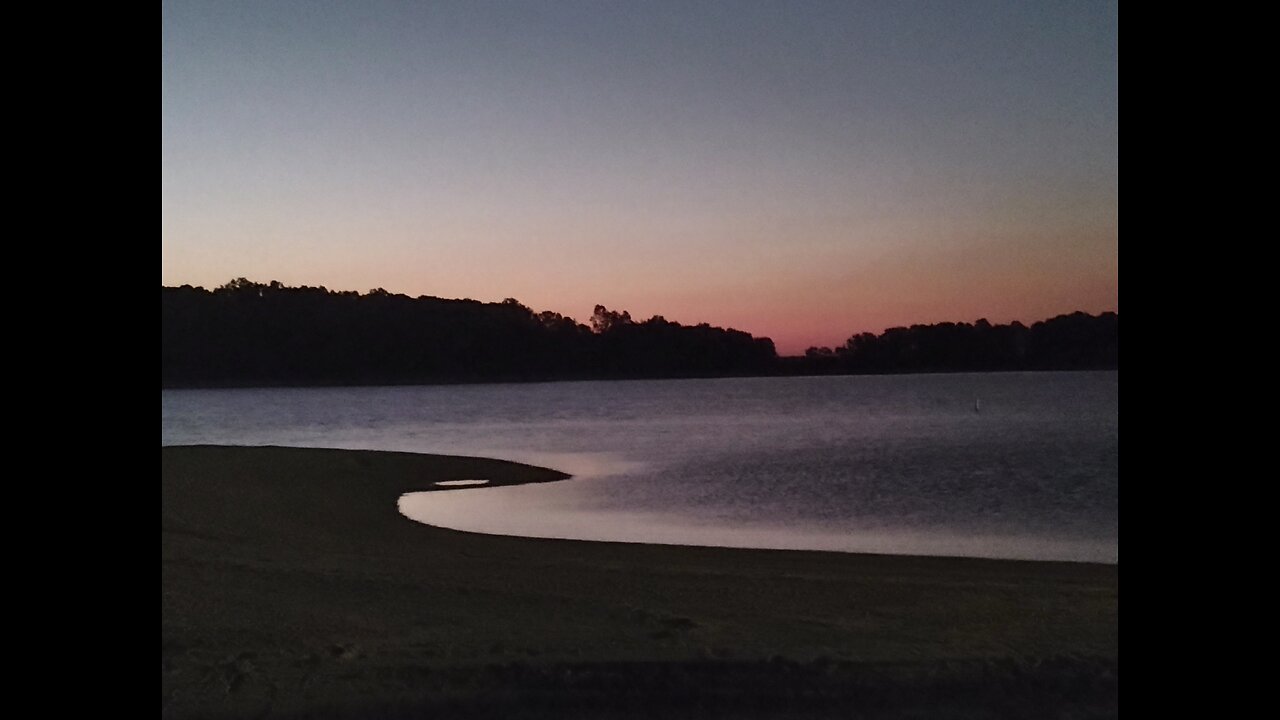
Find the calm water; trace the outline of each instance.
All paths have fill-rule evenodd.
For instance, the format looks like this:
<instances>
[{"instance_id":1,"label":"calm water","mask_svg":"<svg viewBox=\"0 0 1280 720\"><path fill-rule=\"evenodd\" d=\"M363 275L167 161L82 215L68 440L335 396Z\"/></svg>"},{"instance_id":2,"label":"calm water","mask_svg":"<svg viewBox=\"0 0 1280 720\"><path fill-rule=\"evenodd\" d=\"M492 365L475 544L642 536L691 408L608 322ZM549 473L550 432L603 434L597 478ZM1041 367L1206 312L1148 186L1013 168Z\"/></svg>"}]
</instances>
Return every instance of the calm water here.
<instances>
[{"instance_id":1,"label":"calm water","mask_svg":"<svg viewBox=\"0 0 1280 720\"><path fill-rule=\"evenodd\" d=\"M1117 562L1118 376L1116 372L733 379L373 388L162 391L162 444L262 444L372 449L487 456L552 467L576 476L561 483L511 488L473 488L405 496L400 509L412 518L460 529L524 535L743 546Z\"/></svg>"}]
</instances>

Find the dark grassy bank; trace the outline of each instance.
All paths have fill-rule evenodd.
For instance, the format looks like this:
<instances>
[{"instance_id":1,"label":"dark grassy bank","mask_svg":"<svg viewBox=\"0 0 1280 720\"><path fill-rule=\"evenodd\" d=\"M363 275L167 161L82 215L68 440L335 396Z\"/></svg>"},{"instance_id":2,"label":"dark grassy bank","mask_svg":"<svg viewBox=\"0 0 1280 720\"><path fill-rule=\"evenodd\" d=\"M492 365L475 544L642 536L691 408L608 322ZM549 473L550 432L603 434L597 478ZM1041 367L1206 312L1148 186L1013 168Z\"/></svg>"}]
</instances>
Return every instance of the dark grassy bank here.
<instances>
[{"instance_id":1,"label":"dark grassy bank","mask_svg":"<svg viewBox=\"0 0 1280 720\"><path fill-rule=\"evenodd\" d=\"M1116 713L1116 566L637 545L482 536L423 526L396 513L396 498L438 480L485 478L496 484L553 481L565 476L553 471L486 459L330 450L194 447L162 449L162 697L164 717L816 717L1106 717Z\"/></svg>"}]
</instances>

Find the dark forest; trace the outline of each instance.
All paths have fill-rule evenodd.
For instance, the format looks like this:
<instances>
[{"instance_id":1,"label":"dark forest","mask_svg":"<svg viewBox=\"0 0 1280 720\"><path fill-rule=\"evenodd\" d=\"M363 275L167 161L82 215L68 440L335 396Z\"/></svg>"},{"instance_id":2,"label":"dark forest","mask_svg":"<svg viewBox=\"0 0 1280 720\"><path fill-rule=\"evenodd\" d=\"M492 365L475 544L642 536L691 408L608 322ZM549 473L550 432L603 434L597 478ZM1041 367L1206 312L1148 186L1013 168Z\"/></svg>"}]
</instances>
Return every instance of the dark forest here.
<instances>
[{"instance_id":1,"label":"dark forest","mask_svg":"<svg viewBox=\"0 0 1280 720\"><path fill-rule=\"evenodd\" d=\"M858 333L837 348L811 348L801 357L778 357L772 340L705 324L688 326L657 316L640 322L598 304L588 325L552 312L536 312L512 298L498 303L393 294L379 288L366 293L253 282L240 278L214 290L188 286L162 288L162 387L219 387L377 385L566 380L881 373L1117 369L1117 313L1094 316L1078 312L1031 324L947 323L889 328L880 334Z\"/></svg>"}]
</instances>

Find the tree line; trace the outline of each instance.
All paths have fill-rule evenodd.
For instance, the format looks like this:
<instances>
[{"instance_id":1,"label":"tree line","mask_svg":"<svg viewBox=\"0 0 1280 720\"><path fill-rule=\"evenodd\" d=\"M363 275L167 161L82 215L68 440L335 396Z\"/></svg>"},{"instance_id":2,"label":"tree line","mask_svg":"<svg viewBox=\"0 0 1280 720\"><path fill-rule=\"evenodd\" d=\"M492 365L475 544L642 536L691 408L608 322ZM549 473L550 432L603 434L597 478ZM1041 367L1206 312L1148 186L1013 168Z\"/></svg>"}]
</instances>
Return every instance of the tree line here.
<instances>
[{"instance_id":1,"label":"tree line","mask_svg":"<svg viewBox=\"0 0 1280 720\"><path fill-rule=\"evenodd\" d=\"M883 335L857 334L839 349L811 348L804 357L780 359L771 340L705 324L687 326L656 316L642 322L598 304L588 326L554 312L536 312L512 298L499 303L394 294L380 288L364 293L253 282L240 278L212 291L190 286L162 287L162 387L197 387L427 384L431 383L780 375L867 372L901 372L1115 367L1115 314L1062 316L1031 327L954 324L889 329Z\"/></svg>"},{"instance_id":2,"label":"tree line","mask_svg":"<svg viewBox=\"0 0 1280 720\"><path fill-rule=\"evenodd\" d=\"M875 373L1118 369L1118 314L1106 311L1097 316L1076 312L1026 326L1016 321L1006 325L993 325L983 318L972 324L950 322L889 328L879 335L860 333L849 338L844 345L834 348L810 347L803 358L782 358L784 365L814 374L850 374Z\"/></svg>"}]
</instances>

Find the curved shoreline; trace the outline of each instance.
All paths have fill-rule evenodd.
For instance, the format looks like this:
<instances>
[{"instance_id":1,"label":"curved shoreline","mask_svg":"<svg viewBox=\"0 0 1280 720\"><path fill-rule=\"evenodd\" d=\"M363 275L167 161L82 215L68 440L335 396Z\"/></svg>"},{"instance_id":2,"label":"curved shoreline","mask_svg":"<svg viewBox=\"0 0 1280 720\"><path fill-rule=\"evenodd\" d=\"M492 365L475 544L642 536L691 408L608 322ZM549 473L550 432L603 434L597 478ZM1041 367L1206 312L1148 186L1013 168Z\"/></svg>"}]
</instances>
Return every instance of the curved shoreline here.
<instances>
[{"instance_id":1,"label":"curved shoreline","mask_svg":"<svg viewBox=\"0 0 1280 720\"><path fill-rule=\"evenodd\" d=\"M744 549L810 551L941 558L966 558L1042 562L1067 562L1113 565L1119 564L1112 544L1076 539L957 532L943 529L837 529L789 524L699 522L697 518L654 511L626 511L615 508L582 509L575 505L580 495L566 487L563 491L519 490L515 484L495 493L464 493L441 496L433 492L407 493L398 500L399 513L418 523L463 532L511 537ZM513 508L529 509L528 516L514 517L508 511Z\"/></svg>"},{"instance_id":2,"label":"curved shoreline","mask_svg":"<svg viewBox=\"0 0 1280 720\"><path fill-rule=\"evenodd\" d=\"M1113 664L1117 654L1116 566L1079 563L872 555L836 552L653 545L484 535L426 525L400 516L394 505L403 493L449 490L432 482L487 478L490 487L561 480L566 474L505 461L439 455L297 448L190 446L162 448L163 691L165 716L297 712L425 692L422 673L514 663L536 671L569 663L714 663L725 668L780 658L792 663L835 662L865 667L1077 656Z\"/></svg>"}]
</instances>

